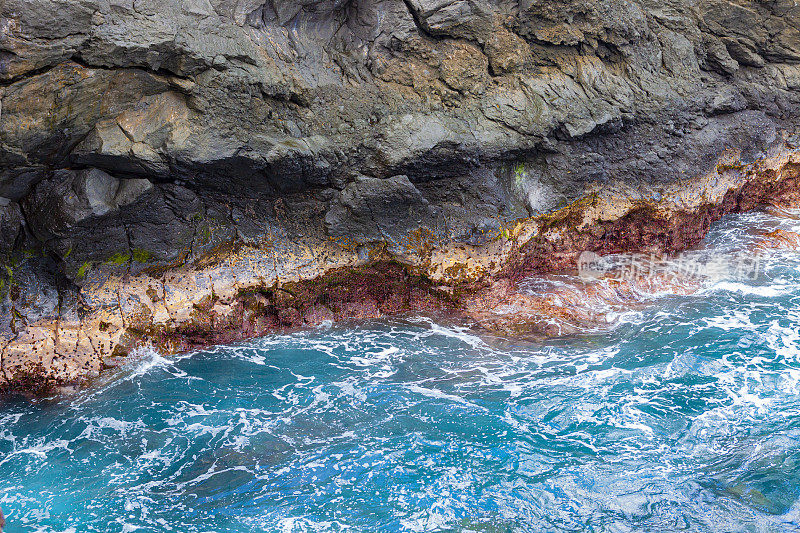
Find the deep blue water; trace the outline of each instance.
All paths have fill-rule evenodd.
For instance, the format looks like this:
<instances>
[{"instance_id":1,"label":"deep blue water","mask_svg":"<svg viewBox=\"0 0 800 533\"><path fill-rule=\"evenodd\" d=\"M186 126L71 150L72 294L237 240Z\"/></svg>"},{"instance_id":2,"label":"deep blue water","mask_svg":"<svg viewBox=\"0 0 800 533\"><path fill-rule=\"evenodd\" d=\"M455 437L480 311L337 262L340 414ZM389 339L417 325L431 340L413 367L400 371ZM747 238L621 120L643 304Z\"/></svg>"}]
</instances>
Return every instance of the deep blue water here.
<instances>
[{"instance_id":1,"label":"deep blue water","mask_svg":"<svg viewBox=\"0 0 800 533\"><path fill-rule=\"evenodd\" d=\"M91 388L54 402L0 404L0 506L8 517L7 533L23 531L444 531L773 532L800 530L800 252L782 251L765 256L757 280L708 279L699 293L688 296L663 294L622 315L608 329L544 342L500 339L468 327L412 317L296 333L166 359L148 352ZM703 253L726 256L756 240L752 227L800 227L799 221L754 214L726 219L713 230Z\"/></svg>"}]
</instances>

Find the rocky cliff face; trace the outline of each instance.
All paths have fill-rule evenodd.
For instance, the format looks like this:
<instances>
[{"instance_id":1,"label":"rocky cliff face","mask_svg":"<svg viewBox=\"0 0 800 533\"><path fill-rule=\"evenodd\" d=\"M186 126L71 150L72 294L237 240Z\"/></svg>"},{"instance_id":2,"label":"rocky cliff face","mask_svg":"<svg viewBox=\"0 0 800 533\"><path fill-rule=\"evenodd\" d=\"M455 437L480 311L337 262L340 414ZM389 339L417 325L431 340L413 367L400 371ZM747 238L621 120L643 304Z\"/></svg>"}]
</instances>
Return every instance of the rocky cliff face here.
<instances>
[{"instance_id":1,"label":"rocky cliff face","mask_svg":"<svg viewBox=\"0 0 800 533\"><path fill-rule=\"evenodd\" d=\"M106 359L144 341L175 349L332 319L374 316L407 310L471 308L482 286L526 273L572 267L580 249L677 251L698 241L716 217L767 202L795 199L799 160L794 155L800 108L800 8L791 0L187 0L0 0L0 216L2 385L19 387L80 380L99 371Z\"/></svg>"}]
</instances>

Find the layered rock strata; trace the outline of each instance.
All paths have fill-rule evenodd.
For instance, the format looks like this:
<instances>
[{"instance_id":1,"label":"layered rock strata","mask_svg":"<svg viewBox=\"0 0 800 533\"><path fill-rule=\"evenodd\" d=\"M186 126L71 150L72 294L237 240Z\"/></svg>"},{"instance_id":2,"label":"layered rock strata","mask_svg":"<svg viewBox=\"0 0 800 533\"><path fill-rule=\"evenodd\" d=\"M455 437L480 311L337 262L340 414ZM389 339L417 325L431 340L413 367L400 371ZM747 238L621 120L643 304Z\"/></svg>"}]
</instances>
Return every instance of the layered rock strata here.
<instances>
[{"instance_id":1,"label":"layered rock strata","mask_svg":"<svg viewBox=\"0 0 800 533\"><path fill-rule=\"evenodd\" d=\"M29 388L84 380L143 342L175 351L329 321L433 310L481 316L501 303L505 289L529 274L574 268L581 250L605 253L638 250L670 253L695 245L722 214L797 200L800 157L796 156L800 94L800 9L791 1L637 1L301 0L6 0L0 3L0 251L2 273L0 388Z\"/></svg>"}]
</instances>

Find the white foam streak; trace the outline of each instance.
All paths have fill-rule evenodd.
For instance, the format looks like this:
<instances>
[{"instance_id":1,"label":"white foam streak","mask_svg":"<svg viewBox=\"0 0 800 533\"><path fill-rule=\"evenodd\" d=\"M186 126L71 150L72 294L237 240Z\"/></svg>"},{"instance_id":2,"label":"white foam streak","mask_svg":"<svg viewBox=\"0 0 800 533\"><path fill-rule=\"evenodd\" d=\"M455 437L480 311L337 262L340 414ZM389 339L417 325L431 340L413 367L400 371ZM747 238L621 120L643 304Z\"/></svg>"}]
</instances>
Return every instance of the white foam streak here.
<instances>
[{"instance_id":1,"label":"white foam streak","mask_svg":"<svg viewBox=\"0 0 800 533\"><path fill-rule=\"evenodd\" d=\"M667 291L636 294L621 307L596 305L608 324L596 333L543 342L500 339L459 324L447 324L420 317L266 337L252 343L170 358L145 349L103 387L82 393L62 409L25 409L0 416L0 504L27 530L53 531L65 508L84 530L213 531L472 530L682 530L707 532L792 530L800 519L800 504L790 499L800 451L800 271L775 263L781 277L750 284L729 280L714 280L695 295L674 297ZM702 253L733 250L752 236L741 228L722 228L720 247ZM535 290L564 290L574 280L561 276ZM624 308L645 300L649 308ZM746 219L771 225L765 216Z\"/></svg>"}]
</instances>

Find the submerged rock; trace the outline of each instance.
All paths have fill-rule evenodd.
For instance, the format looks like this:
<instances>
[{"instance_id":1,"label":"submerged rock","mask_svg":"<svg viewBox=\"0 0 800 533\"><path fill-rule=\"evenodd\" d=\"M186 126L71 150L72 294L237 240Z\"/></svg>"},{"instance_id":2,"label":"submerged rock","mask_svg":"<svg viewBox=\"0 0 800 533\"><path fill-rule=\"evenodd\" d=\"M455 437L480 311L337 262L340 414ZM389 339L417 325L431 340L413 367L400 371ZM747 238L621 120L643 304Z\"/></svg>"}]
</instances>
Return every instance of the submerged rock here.
<instances>
[{"instance_id":1,"label":"submerged rock","mask_svg":"<svg viewBox=\"0 0 800 533\"><path fill-rule=\"evenodd\" d=\"M757 245L760 248L773 249L800 250L800 234L782 229L776 229L765 234L762 240L759 241Z\"/></svg>"},{"instance_id":2,"label":"submerged rock","mask_svg":"<svg viewBox=\"0 0 800 533\"><path fill-rule=\"evenodd\" d=\"M500 284L534 273L573 269L582 250L603 254L637 250L670 254L696 244L721 215L772 203L798 202L798 111L800 107L800 9L788 0L757 3L734 0L648 2L565 0L543 2L435 0L211 1L123 3L34 0L8 0L0 6L0 289L1 386L82 380L137 343L162 341L166 349L331 320L473 305ZM354 286L346 298L327 277L382 267L363 283L385 283L376 296ZM284 303L281 288L307 282L334 292L330 302L311 289ZM269 301L251 305L252 294L273 294Z\"/></svg>"}]
</instances>

